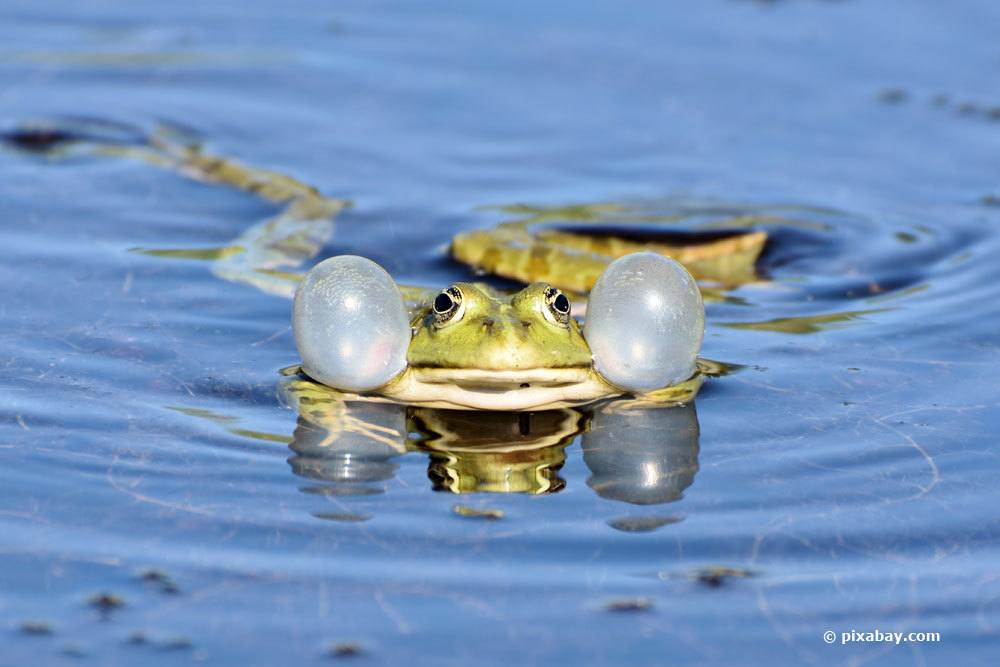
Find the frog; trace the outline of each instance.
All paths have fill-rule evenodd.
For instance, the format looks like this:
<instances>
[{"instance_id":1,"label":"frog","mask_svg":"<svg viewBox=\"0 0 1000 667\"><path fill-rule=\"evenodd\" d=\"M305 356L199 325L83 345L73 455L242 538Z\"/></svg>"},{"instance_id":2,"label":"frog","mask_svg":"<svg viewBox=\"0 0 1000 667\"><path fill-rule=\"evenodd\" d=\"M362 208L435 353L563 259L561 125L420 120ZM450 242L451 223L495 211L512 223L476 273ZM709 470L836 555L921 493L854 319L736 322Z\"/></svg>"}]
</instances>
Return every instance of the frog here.
<instances>
[{"instance_id":1,"label":"frog","mask_svg":"<svg viewBox=\"0 0 1000 667\"><path fill-rule=\"evenodd\" d=\"M690 388L700 385L696 357L704 330L704 306L694 278L675 261L650 253L628 254L610 265L596 285L587 306L593 311L582 326L572 315L571 298L549 283L537 282L508 294L477 282L458 282L408 308L392 277L374 262L358 256L338 256L319 263L300 284L294 299L293 327L304 374L339 391L384 398L411 405L436 408L511 411L558 409L631 394L642 395L681 385Z\"/></svg>"},{"instance_id":2,"label":"frog","mask_svg":"<svg viewBox=\"0 0 1000 667\"><path fill-rule=\"evenodd\" d=\"M316 257L332 235L334 220L351 202L327 196L292 177L207 152L181 130L163 127L147 134L129 129L126 140L63 128L35 126L39 141L29 142L34 151L47 141L64 154L85 150L98 155L139 160L203 182L237 188L280 206L279 214L248 229L224 247L205 250L137 249L158 256L211 259L215 275L293 300L293 331L301 358L297 371L351 400L384 400L430 408L474 410L533 411L579 406L615 398L670 405L692 401L711 366L697 357L704 332L704 300L724 299L727 289L754 279L753 266L766 241L766 232L734 225L735 233L694 244L664 243L554 229L539 223L561 211L544 211L485 230L465 230L454 237L448 253L479 275L492 274L526 283L522 289L503 291L476 280L438 287L398 285L382 267L360 256L340 256L321 261L303 276L302 267ZM627 205L597 205L562 209L585 224L607 224L630 213Z\"/></svg>"}]
</instances>

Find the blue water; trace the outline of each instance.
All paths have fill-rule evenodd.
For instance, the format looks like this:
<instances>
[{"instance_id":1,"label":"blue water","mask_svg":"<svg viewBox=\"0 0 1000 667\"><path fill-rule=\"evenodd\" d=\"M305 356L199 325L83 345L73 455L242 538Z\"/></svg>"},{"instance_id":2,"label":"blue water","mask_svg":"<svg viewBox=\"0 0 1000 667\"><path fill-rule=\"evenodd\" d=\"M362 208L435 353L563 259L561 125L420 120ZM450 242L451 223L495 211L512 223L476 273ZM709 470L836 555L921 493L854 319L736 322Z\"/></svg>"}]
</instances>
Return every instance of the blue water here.
<instances>
[{"instance_id":1,"label":"blue water","mask_svg":"<svg viewBox=\"0 0 1000 667\"><path fill-rule=\"evenodd\" d=\"M207 262L143 255L133 249L221 247L277 209L246 194L125 159L2 149L0 285L0 664L328 664L331 644L350 643L358 664L822 664L911 665L995 663L1000 622L1000 524L997 513L1000 344L1000 60L997 3L706 0L700 3L279 3L5 2L0 9L0 131L41 119L182 127L212 152L285 173L352 201L323 252L371 256L402 282L439 285L471 275L444 253L452 233L514 218L495 206L622 202L662 211L726 211L784 211L799 224L772 224L760 280L709 306L704 356L741 367L712 381L671 427L594 420L590 432L542 451L561 487L547 494L453 494L436 481L448 458L421 451L366 461L359 480L305 447L278 370L296 362L288 301L214 277ZM839 644L841 631L940 632L941 641L901 645ZM499 520L456 515L455 504L504 512ZM125 604L103 612L89 601L102 592L117 594ZM750 577L697 578L709 567L729 567ZM779 319L852 314L782 326ZM176 588L140 576L154 567ZM45 623L49 634L26 632L27 622Z\"/></svg>"}]
</instances>

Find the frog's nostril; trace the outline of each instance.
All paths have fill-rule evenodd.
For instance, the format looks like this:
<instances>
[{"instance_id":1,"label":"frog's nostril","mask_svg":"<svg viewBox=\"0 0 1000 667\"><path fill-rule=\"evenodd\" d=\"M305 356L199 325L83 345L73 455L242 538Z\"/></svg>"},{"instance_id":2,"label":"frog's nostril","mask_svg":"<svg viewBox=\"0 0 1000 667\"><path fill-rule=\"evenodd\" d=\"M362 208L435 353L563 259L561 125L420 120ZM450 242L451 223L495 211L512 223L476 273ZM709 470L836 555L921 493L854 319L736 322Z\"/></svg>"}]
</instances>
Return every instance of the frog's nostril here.
<instances>
[{"instance_id":1,"label":"frog's nostril","mask_svg":"<svg viewBox=\"0 0 1000 667\"><path fill-rule=\"evenodd\" d=\"M487 330L492 330L496 323L493 318L486 317L482 321L484 328L489 329Z\"/></svg>"}]
</instances>

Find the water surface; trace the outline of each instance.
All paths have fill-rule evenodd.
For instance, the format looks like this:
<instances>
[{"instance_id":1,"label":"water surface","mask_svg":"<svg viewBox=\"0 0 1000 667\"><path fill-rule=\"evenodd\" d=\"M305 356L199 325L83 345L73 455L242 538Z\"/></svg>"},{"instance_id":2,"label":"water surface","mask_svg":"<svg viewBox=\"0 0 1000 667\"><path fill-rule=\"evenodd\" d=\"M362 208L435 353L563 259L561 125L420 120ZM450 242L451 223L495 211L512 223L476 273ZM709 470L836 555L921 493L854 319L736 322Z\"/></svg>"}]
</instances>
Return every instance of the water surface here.
<instances>
[{"instance_id":1,"label":"water surface","mask_svg":"<svg viewBox=\"0 0 1000 667\"><path fill-rule=\"evenodd\" d=\"M351 202L321 254L363 253L405 282L439 286L471 275L444 253L451 234L569 205L613 203L636 208L640 219L683 213L679 229L706 230L732 214L780 215L756 280L709 307L704 356L738 366L734 373L708 381L693 407L632 421L598 413L540 416L529 427L500 417L489 432L522 443L521 453L465 453L433 434L470 428L413 413L409 453L369 452L350 466L314 447L319 436L293 409L278 370L296 362L288 301L212 275L210 262L138 253L135 248L216 249L278 210L254 197L123 158L1 150L0 213L4 220L0 451L0 663L155 664L257 662L325 663L330 646L347 642L369 664L729 664L764 661L797 664L990 664L1000 617L1000 559L996 505L1000 291L1000 91L999 8L990 2L825 2L579 3L559 9L535 4L281 3L34 3L12 0L0 12L0 130L47 117L111 131L181 128L213 152L286 173ZM940 631L941 643L826 645L823 631ZM460 479L511 469L509 493L455 494ZM503 512L500 519L455 513L454 506Z\"/></svg>"}]
</instances>

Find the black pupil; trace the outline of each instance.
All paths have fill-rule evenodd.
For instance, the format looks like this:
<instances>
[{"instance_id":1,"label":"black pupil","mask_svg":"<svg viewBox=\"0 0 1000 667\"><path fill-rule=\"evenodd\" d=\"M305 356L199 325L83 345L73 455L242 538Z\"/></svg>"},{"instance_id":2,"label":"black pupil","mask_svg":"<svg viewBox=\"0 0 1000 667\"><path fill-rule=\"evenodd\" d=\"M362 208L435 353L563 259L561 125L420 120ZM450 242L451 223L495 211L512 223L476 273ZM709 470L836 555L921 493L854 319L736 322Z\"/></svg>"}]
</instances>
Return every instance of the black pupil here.
<instances>
[{"instance_id":1,"label":"black pupil","mask_svg":"<svg viewBox=\"0 0 1000 667\"><path fill-rule=\"evenodd\" d=\"M569 312L570 304L568 298L563 294L559 294L553 302L553 308L560 313L565 314Z\"/></svg>"},{"instance_id":2,"label":"black pupil","mask_svg":"<svg viewBox=\"0 0 1000 667\"><path fill-rule=\"evenodd\" d=\"M447 313L453 306L453 300L447 293L440 293L436 298L433 305L434 309L437 313Z\"/></svg>"}]
</instances>

